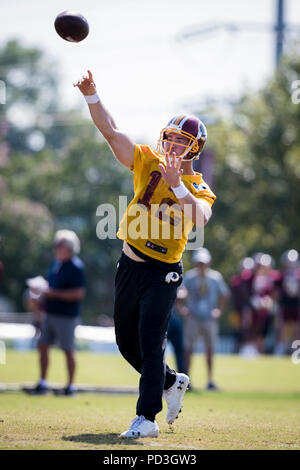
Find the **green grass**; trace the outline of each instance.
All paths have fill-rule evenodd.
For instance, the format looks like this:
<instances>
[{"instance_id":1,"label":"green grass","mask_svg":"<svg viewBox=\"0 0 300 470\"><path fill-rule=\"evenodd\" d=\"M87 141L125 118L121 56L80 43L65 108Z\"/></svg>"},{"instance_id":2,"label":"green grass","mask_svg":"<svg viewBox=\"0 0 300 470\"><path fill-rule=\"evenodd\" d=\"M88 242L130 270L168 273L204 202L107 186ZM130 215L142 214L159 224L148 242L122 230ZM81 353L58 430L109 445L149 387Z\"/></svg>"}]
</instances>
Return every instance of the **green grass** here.
<instances>
[{"instance_id":1,"label":"green grass","mask_svg":"<svg viewBox=\"0 0 300 470\"><path fill-rule=\"evenodd\" d=\"M186 394L182 413L171 431L165 421L166 408L156 417L161 431L159 437L125 442L118 435L127 428L129 422L135 415L136 395L79 394L72 398L48 396L44 397L30 397L21 393L0 393L0 449L146 449L155 450L198 449L300 449L300 428L299 423L300 401L300 365L294 365L289 358L261 357L252 361L233 356L216 356L215 377L222 392L204 392L205 372L203 356L195 356L191 373L193 384L197 391ZM81 352L77 354L78 360L77 383L104 386L137 386L139 375L118 355L97 355ZM7 365L0 365L0 382L14 383L35 382L38 376L37 353L22 353L7 351ZM49 381L64 383L65 379L64 359L60 351L52 350Z\"/></svg>"}]
</instances>

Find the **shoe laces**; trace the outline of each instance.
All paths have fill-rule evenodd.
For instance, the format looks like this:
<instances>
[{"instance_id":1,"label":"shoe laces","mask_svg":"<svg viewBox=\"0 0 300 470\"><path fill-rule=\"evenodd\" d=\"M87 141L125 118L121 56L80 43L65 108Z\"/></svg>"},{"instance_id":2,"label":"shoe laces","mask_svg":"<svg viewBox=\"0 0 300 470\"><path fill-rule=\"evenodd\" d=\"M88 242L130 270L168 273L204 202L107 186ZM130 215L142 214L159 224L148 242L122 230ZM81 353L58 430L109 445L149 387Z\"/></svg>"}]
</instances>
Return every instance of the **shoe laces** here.
<instances>
[{"instance_id":1,"label":"shoe laces","mask_svg":"<svg viewBox=\"0 0 300 470\"><path fill-rule=\"evenodd\" d=\"M136 429L144 420L145 419L143 415L139 415L141 416L138 416L131 421L131 430L136 430Z\"/></svg>"}]
</instances>

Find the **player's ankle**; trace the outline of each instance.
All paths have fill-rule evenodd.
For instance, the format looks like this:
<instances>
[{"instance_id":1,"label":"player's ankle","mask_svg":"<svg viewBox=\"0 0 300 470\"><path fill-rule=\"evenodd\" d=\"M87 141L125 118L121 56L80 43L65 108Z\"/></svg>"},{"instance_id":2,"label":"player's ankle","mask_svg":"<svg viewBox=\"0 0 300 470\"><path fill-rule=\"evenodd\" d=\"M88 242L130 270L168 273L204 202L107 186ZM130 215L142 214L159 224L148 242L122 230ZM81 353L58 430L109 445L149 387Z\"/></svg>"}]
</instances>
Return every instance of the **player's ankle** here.
<instances>
[{"instance_id":1,"label":"player's ankle","mask_svg":"<svg viewBox=\"0 0 300 470\"><path fill-rule=\"evenodd\" d=\"M144 415L145 419L146 419L153 422L154 424L155 420L155 415Z\"/></svg>"},{"instance_id":2,"label":"player's ankle","mask_svg":"<svg viewBox=\"0 0 300 470\"><path fill-rule=\"evenodd\" d=\"M48 383L46 379L40 379L38 384L43 387L47 387L48 385Z\"/></svg>"}]
</instances>

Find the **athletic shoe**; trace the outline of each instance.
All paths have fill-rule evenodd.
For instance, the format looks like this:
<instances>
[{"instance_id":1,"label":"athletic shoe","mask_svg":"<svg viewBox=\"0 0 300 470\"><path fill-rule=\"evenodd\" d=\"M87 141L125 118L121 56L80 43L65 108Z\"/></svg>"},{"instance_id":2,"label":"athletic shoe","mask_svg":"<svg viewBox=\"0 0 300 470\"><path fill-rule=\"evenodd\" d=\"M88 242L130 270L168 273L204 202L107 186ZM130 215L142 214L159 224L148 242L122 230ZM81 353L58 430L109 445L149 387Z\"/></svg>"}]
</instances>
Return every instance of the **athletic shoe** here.
<instances>
[{"instance_id":1,"label":"athletic shoe","mask_svg":"<svg viewBox=\"0 0 300 470\"><path fill-rule=\"evenodd\" d=\"M132 420L131 423L130 429L129 429L121 434L120 437L125 438L130 438L151 437L157 437L159 433L159 429L156 421L152 422L153 421L148 420L142 415Z\"/></svg>"},{"instance_id":2,"label":"athletic shoe","mask_svg":"<svg viewBox=\"0 0 300 470\"><path fill-rule=\"evenodd\" d=\"M29 389L26 390L29 394L34 395L45 395L49 393L50 391L50 390L47 386L41 385L39 382L34 388L29 390Z\"/></svg>"},{"instance_id":3,"label":"athletic shoe","mask_svg":"<svg viewBox=\"0 0 300 470\"><path fill-rule=\"evenodd\" d=\"M188 386L189 382L189 377L182 373L176 373L176 380L174 384L168 389L163 391L163 398L166 400L168 408L166 420L168 424L172 424L179 414L181 410L183 398Z\"/></svg>"},{"instance_id":4,"label":"athletic shoe","mask_svg":"<svg viewBox=\"0 0 300 470\"><path fill-rule=\"evenodd\" d=\"M56 396L73 396L76 394L76 390L74 386L70 386L70 385L60 389L54 389L53 391Z\"/></svg>"},{"instance_id":5,"label":"athletic shoe","mask_svg":"<svg viewBox=\"0 0 300 470\"><path fill-rule=\"evenodd\" d=\"M207 392L208 391L219 391L218 385L217 387L214 383L215 382L209 381L206 387Z\"/></svg>"},{"instance_id":6,"label":"athletic shoe","mask_svg":"<svg viewBox=\"0 0 300 470\"><path fill-rule=\"evenodd\" d=\"M69 386L71 385L67 386L63 389L63 394L66 396L74 396L76 394L76 390L74 386Z\"/></svg>"}]
</instances>

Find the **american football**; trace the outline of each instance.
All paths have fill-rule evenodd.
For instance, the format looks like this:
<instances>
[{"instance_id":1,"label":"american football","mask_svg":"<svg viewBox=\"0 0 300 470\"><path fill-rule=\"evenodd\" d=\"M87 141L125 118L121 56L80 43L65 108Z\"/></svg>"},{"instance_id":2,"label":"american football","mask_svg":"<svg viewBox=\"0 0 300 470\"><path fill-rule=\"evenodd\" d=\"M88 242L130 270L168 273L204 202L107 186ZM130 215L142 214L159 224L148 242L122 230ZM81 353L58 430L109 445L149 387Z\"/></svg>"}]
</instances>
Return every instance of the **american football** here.
<instances>
[{"instance_id":1,"label":"american football","mask_svg":"<svg viewBox=\"0 0 300 470\"><path fill-rule=\"evenodd\" d=\"M73 42L79 42L86 38L89 33L89 25L85 17L79 13L71 11L64 11L57 16L54 23L56 31L60 37L68 41Z\"/></svg>"}]
</instances>

